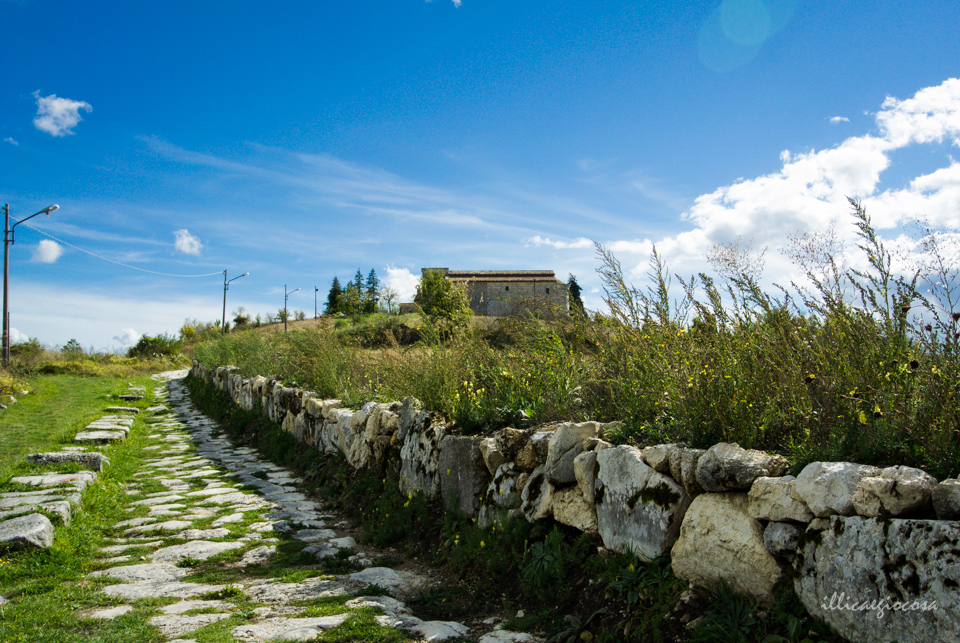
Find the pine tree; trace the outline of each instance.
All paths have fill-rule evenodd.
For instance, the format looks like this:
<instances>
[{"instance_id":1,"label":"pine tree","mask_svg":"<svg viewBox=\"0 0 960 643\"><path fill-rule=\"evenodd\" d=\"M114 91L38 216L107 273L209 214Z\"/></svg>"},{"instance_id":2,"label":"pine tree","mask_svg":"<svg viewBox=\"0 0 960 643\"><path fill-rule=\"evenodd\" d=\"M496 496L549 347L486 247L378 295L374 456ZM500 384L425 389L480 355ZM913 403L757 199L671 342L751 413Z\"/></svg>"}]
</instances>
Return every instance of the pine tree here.
<instances>
[{"instance_id":1,"label":"pine tree","mask_svg":"<svg viewBox=\"0 0 960 643\"><path fill-rule=\"evenodd\" d=\"M328 294L327 301L324 312L324 315L334 315L343 311L343 291L336 275L333 280L332 285Z\"/></svg>"},{"instance_id":2,"label":"pine tree","mask_svg":"<svg viewBox=\"0 0 960 643\"><path fill-rule=\"evenodd\" d=\"M371 269L367 277L364 301L364 312L369 314L376 312L379 302L380 282L375 273L375 269Z\"/></svg>"},{"instance_id":3,"label":"pine tree","mask_svg":"<svg viewBox=\"0 0 960 643\"><path fill-rule=\"evenodd\" d=\"M364 311L364 300L365 296L364 287L364 279L361 271L359 267L353 280L348 286L346 292L347 309L345 312L355 317Z\"/></svg>"},{"instance_id":4,"label":"pine tree","mask_svg":"<svg viewBox=\"0 0 960 643\"><path fill-rule=\"evenodd\" d=\"M585 314L584 305L581 296L582 289L577 282L576 278L573 274L569 274L568 281L568 295L570 312L573 314Z\"/></svg>"}]
</instances>

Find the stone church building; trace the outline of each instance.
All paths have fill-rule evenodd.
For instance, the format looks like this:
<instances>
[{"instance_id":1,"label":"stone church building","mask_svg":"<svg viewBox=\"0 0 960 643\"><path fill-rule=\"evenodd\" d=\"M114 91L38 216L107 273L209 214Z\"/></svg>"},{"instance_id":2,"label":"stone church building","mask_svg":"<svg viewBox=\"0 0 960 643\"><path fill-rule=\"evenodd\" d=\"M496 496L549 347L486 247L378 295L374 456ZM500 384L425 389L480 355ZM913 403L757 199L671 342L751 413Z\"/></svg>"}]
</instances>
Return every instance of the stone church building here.
<instances>
[{"instance_id":1,"label":"stone church building","mask_svg":"<svg viewBox=\"0 0 960 643\"><path fill-rule=\"evenodd\" d=\"M507 271L485 270L450 270L446 268L422 268L423 275L432 270L440 271L446 279L456 284L462 284L465 288L474 314L486 316L507 316L526 311L537 310L552 315L568 312L568 285L557 279L554 272L550 270L521 270Z\"/></svg>"}]
</instances>

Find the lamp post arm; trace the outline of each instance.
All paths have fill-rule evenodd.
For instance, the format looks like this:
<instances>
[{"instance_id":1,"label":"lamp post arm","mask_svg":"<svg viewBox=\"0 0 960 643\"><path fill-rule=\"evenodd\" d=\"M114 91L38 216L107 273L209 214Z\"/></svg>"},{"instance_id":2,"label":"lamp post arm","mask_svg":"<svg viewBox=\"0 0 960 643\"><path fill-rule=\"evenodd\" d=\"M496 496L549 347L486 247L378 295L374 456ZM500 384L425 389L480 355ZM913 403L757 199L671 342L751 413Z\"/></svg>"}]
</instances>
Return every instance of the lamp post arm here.
<instances>
[{"instance_id":1,"label":"lamp post arm","mask_svg":"<svg viewBox=\"0 0 960 643\"><path fill-rule=\"evenodd\" d=\"M60 209L58 205L52 205L34 214L15 222L9 229L9 244L15 244L15 230L16 226L29 220L41 214L46 214L49 216L50 212ZM5 209L7 213L7 219L9 218L8 211L8 205ZM5 242L6 240L6 234L5 236Z\"/></svg>"}]
</instances>

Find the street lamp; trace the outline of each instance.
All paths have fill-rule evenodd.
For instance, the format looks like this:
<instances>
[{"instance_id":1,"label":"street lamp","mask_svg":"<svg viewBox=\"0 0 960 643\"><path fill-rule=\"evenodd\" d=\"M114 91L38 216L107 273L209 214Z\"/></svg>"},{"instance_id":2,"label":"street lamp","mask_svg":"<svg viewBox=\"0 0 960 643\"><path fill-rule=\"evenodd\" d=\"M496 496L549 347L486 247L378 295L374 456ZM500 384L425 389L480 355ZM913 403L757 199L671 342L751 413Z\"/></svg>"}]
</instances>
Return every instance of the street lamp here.
<instances>
[{"instance_id":1,"label":"street lamp","mask_svg":"<svg viewBox=\"0 0 960 643\"><path fill-rule=\"evenodd\" d=\"M298 288L293 291L287 292L287 287L285 284L284 289L285 293L284 316L284 331L287 332L287 321L288 317L287 306L287 302L289 295L294 293L300 290L300 288Z\"/></svg>"},{"instance_id":2,"label":"street lamp","mask_svg":"<svg viewBox=\"0 0 960 643\"><path fill-rule=\"evenodd\" d=\"M315 320L316 320L318 316L317 311L317 293L319 289L315 285Z\"/></svg>"},{"instance_id":3,"label":"street lamp","mask_svg":"<svg viewBox=\"0 0 960 643\"><path fill-rule=\"evenodd\" d=\"M48 214L59 209L59 205L54 204L24 219L17 221L11 228L9 213L9 204L4 204L5 227L4 242L4 270L3 293L3 319L2 358L4 367L9 366L10 352L10 321L8 303L9 257L9 246L15 244L15 229L17 225L41 214Z\"/></svg>"},{"instance_id":4,"label":"street lamp","mask_svg":"<svg viewBox=\"0 0 960 643\"><path fill-rule=\"evenodd\" d=\"M226 293L228 289L228 284L233 281L238 279L249 275L248 272L227 281L227 271L225 268L224 273L224 285L223 306L222 333L222 335L225 335L225 319L226 297Z\"/></svg>"}]
</instances>

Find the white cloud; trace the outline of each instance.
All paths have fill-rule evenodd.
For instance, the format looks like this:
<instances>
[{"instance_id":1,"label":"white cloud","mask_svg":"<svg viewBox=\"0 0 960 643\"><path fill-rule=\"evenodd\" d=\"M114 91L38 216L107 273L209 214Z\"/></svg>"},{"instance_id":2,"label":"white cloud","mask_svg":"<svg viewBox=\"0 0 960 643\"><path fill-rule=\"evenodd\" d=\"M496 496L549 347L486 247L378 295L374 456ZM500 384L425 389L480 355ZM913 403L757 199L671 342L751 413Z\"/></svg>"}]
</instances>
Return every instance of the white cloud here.
<instances>
[{"instance_id":1,"label":"white cloud","mask_svg":"<svg viewBox=\"0 0 960 643\"><path fill-rule=\"evenodd\" d=\"M191 255L199 256L200 252L203 247L199 238L189 233L188 229L181 229L174 232L176 238L175 245L175 249L180 252Z\"/></svg>"},{"instance_id":2,"label":"white cloud","mask_svg":"<svg viewBox=\"0 0 960 643\"><path fill-rule=\"evenodd\" d=\"M453 3L455 7L460 7L462 4L462 0L453 0Z\"/></svg>"},{"instance_id":3,"label":"white cloud","mask_svg":"<svg viewBox=\"0 0 960 643\"><path fill-rule=\"evenodd\" d=\"M19 145L18 141L17 141L11 137L8 137L4 139L4 143L5 142L9 143L15 146Z\"/></svg>"},{"instance_id":4,"label":"white cloud","mask_svg":"<svg viewBox=\"0 0 960 643\"><path fill-rule=\"evenodd\" d=\"M525 244L539 246L548 245L559 249L578 248L588 248L593 246L593 241L589 239L581 237L571 242L558 241L554 241L549 238L544 238L537 235L526 240Z\"/></svg>"},{"instance_id":5,"label":"white cloud","mask_svg":"<svg viewBox=\"0 0 960 643\"><path fill-rule=\"evenodd\" d=\"M91 113L92 107L89 103L58 97L54 94L42 98L37 91L32 94L36 97L38 108L37 115L33 121L36 128L53 136L60 137L74 134L72 129L82 120L78 112L81 108Z\"/></svg>"},{"instance_id":6,"label":"white cloud","mask_svg":"<svg viewBox=\"0 0 960 643\"><path fill-rule=\"evenodd\" d=\"M960 79L950 79L938 86L922 89L906 101L888 97L875 117L881 135L866 134L847 138L833 148L794 154L786 150L780 154L781 169L773 173L735 182L698 197L684 216L695 227L674 236L654 240L659 253L665 257L672 272L705 269L704 256L717 244L734 242L739 238L758 248L768 247L767 260L768 278L788 284L791 267L775 250L788 245L788 234L823 231L834 225L841 240L852 241L855 231L849 220L848 196L861 199L879 232L918 221L960 230L960 163L949 160L946 166L913 179L908 184L882 189L881 174L892 165L891 153L909 145L942 143L945 139L960 147ZM609 244L610 250L627 252L650 252L647 240L641 241L619 241ZM636 277L645 274L648 268L645 260L631 271Z\"/></svg>"},{"instance_id":7,"label":"white cloud","mask_svg":"<svg viewBox=\"0 0 960 643\"><path fill-rule=\"evenodd\" d=\"M118 335L117 335L112 338L124 347L130 347L136 344L140 340L141 335L131 328L123 328Z\"/></svg>"},{"instance_id":8,"label":"white cloud","mask_svg":"<svg viewBox=\"0 0 960 643\"><path fill-rule=\"evenodd\" d=\"M10 341L11 345L23 342L29 341L29 337L12 326L10 329Z\"/></svg>"},{"instance_id":9,"label":"white cloud","mask_svg":"<svg viewBox=\"0 0 960 643\"><path fill-rule=\"evenodd\" d=\"M387 277L385 281L385 285L393 289L398 295L399 301L405 303L413 301L420 276L412 273L407 269L388 265L386 268L387 272Z\"/></svg>"},{"instance_id":10,"label":"white cloud","mask_svg":"<svg viewBox=\"0 0 960 643\"><path fill-rule=\"evenodd\" d=\"M32 255L32 261L47 264L55 263L64 252L62 246L51 240L41 240Z\"/></svg>"},{"instance_id":11,"label":"white cloud","mask_svg":"<svg viewBox=\"0 0 960 643\"><path fill-rule=\"evenodd\" d=\"M849 122L849 118L841 116L834 116L829 119L830 123L834 124L838 124L842 122Z\"/></svg>"}]
</instances>

